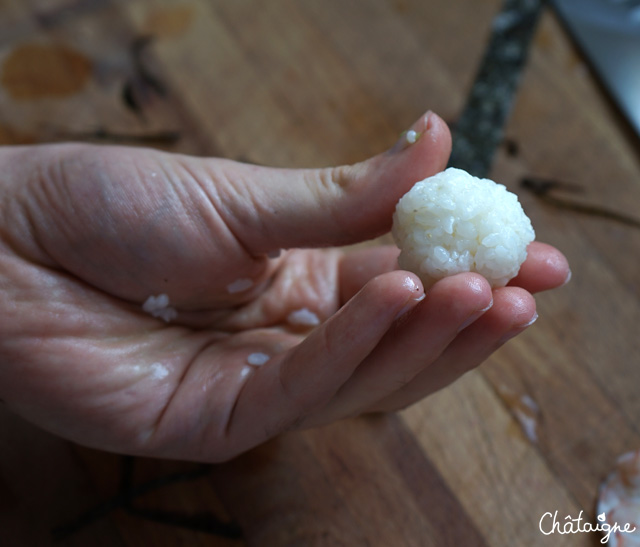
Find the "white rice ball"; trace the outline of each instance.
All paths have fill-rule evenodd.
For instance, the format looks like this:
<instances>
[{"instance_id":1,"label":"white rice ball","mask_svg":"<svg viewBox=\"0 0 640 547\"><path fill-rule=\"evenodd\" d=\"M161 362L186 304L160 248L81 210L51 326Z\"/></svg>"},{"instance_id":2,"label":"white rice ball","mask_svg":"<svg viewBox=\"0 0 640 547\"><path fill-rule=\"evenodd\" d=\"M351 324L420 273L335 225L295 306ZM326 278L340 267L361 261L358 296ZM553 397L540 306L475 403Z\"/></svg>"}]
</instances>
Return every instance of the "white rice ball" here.
<instances>
[{"instance_id":1,"label":"white rice ball","mask_svg":"<svg viewBox=\"0 0 640 547\"><path fill-rule=\"evenodd\" d=\"M398 202L393 218L393 237L401 252L398 262L401 268L416 273L427 288L440 279L457 273L470 271L479 273L488 280L492 287L500 287L516 276L527 255L526 248L535 237L534 231L515 194L507 191L506 187L487 179L479 179L460 169L451 168L417 183Z\"/></svg>"}]
</instances>

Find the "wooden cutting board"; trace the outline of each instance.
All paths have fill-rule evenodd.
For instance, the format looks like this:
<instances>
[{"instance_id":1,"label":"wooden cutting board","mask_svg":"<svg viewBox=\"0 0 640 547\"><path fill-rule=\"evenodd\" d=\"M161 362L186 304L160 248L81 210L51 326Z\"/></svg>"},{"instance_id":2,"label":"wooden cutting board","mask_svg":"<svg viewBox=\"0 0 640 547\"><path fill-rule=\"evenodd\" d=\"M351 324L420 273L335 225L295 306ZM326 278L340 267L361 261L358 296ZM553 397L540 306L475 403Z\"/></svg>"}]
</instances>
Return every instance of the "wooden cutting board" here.
<instances>
[{"instance_id":1,"label":"wooden cutting board","mask_svg":"<svg viewBox=\"0 0 640 547\"><path fill-rule=\"evenodd\" d=\"M540 239L558 246L570 260L574 278L567 287L537 297L540 319L529 331L506 345L485 364L449 388L397 415L349 420L316 430L287 434L227 464L214 466L205 477L155 490L138 500L144 507L191 513L209 511L241 525L244 540L229 540L142 520L117 509L62 540L58 545L240 545L583 546L599 544L593 534L542 535L538 524L545 511L594 519L597 488L621 453L640 447L640 231L615 221L549 206L519 187L521 177L533 175L573 182L585 190L574 199L640 217L640 147L551 13L544 13L506 132L507 142L498 152L491 176L519 194ZM31 2L0 0L0 144L37 143L73 139L155 146L182 153L220 156L271 165L294 167L325 166L357 161L386 149L428 107L453 124L462 107L500 3L496 0L371 0L362 3L339 0L210 0L42 0ZM0 409L0 542L7 545L48 545L52 527L71 520L117 493L122 458L61 442ZM137 459L135 481L142 482L194 466L185 463Z\"/></svg>"}]
</instances>

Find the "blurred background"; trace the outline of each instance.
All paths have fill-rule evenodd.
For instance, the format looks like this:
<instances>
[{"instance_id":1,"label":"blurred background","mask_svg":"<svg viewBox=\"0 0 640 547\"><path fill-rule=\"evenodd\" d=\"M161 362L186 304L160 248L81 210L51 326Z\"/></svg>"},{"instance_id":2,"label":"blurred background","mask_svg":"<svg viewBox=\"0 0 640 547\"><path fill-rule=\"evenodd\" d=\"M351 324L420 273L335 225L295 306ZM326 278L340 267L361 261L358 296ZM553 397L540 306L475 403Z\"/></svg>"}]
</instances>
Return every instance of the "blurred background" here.
<instances>
[{"instance_id":1,"label":"blurred background","mask_svg":"<svg viewBox=\"0 0 640 547\"><path fill-rule=\"evenodd\" d=\"M317 430L287 434L229 463L202 468L192 464L123 457L78 447L42 432L0 408L0 539L4 545L63 545L379 545L598 546L597 534L542 535L538 523L545 512L595 519L598 488L622 453L640 448L640 229L640 143L551 10L542 10L514 103L489 175L518 194L541 240L555 245L568 256L574 275L569 286L537 297L540 318L532 329L510 342L480 368L443 391L397 415L350 420ZM355 162L386 150L423 111L433 109L455 129L480 64L502 0L268 0L0 0L0 145L76 141L158 147L172 152L218 156L273 166L312 167ZM520 184L525 178L545 179L554 194L535 195ZM218 520L226 539L212 533Z\"/></svg>"}]
</instances>

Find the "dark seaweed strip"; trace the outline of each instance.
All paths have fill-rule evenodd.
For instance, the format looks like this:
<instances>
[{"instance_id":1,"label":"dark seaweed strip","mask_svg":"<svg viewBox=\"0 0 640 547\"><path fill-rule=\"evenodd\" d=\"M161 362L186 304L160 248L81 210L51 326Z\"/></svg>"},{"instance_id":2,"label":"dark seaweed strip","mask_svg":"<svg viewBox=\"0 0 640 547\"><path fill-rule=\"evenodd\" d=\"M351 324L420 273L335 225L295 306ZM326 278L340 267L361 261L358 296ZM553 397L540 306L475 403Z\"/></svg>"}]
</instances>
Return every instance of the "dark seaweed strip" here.
<instances>
[{"instance_id":1,"label":"dark seaweed strip","mask_svg":"<svg viewBox=\"0 0 640 547\"><path fill-rule=\"evenodd\" d=\"M543 0L505 0L499 14L494 18L488 45L465 106L453 132L453 149L448 166L463 169L478 177L486 177L489 172L495 151L503 139L503 128L510 112L513 100L528 53L530 44L543 6Z\"/></svg>"}]
</instances>

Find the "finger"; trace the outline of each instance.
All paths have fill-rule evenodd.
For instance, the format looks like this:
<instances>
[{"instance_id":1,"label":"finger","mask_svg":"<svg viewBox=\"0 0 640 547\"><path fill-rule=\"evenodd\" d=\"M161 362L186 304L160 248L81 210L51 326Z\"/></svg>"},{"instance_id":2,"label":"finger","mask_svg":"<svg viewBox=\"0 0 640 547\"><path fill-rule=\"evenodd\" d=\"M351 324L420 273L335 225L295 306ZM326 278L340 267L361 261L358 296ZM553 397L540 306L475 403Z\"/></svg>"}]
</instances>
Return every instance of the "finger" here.
<instances>
[{"instance_id":1,"label":"finger","mask_svg":"<svg viewBox=\"0 0 640 547\"><path fill-rule=\"evenodd\" d=\"M393 211L398 200L414 183L443 169L446 165L451 146L451 137L446 124L435 114L427 113L414 124L414 131L420 136L414 144L401 146L358 164L332 168L299 170L289 169L278 169L218 160L195 160L190 172L209 174L202 177L205 191L216 203L216 208L231 231L254 256L281 248L308 247L341 245L366 240L390 230Z\"/></svg>"},{"instance_id":2,"label":"finger","mask_svg":"<svg viewBox=\"0 0 640 547\"><path fill-rule=\"evenodd\" d=\"M411 382L388 397L371 406L371 411L386 411L402 409L448 385L470 370L478 366L504 343L530 326L537 319L535 301L529 293L521 288L507 287L494 290L493 307L475 322L461 332L437 360L431 364L425 360L423 364L423 369Z\"/></svg>"},{"instance_id":3,"label":"finger","mask_svg":"<svg viewBox=\"0 0 640 547\"><path fill-rule=\"evenodd\" d=\"M434 285L428 292L424 301L404 320L400 320L384 337L375 349L357 369L319 416L320 423L326 423L362 412L378 401L387 397L411 381L423 368L437 359L460 331L483 315L492 306L492 293L488 282L480 275L467 273L445 278Z\"/></svg>"},{"instance_id":4,"label":"finger","mask_svg":"<svg viewBox=\"0 0 640 547\"><path fill-rule=\"evenodd\" d=\"M532 242L527 249L527 259L522 265L518 274L509 284L511 286L518 286L523 288L532 293L544 291L566 284L571 279L571 271L569 268L568 261L560 251L547 244L539 242Z\"/></svg>"},{"instance_id":5,"label":"finger","mask_svg":"<svg viewBox=\"0 0 640 547\"><path fill-rule=\"evenodd\" d=\"M372 351L399 315L417 304L416 298L424 293L418 278L409 273L398 271L381 276L370 281L360 292L329 320L317 328L302 342L273 364L268 362L254 372L241 393L228 426L228 437L233 444L235 438L253 438L258 443L300 422L315 409L325 404L351 375L364 358Z\"/></svg>"},{"instance_id":6,"label":"finger","mask_svg":"<svg viewBox=\"0 0 640 547\"><path fill-rule=\"evenodd\" d=\"M399 254L399 250L396 246L386 245L360 249L344 253L339 263L339 282L341 303L347 302L371 279L384 273L398 269L397 258Z\"/></svg>"},{"instance_id":7,"label":"finger","mask_svg":"<svg viewBox=\"0 0 640 547\"><path fill-rule=\"evenodd\" d=\"M511 281L508 285L521 287L532 293L548 290L566 284L571 278L571 271L566 258L559 250L547 244L533 241L529 246L527 259L521 267L518 276ZM347 300L354 294L370 279L382 273L393 270L398 268L397 261L399 250L393 245L361 249L346 253L340 263L340 282L343 301Z\"/></svg>"}]
</instances>

